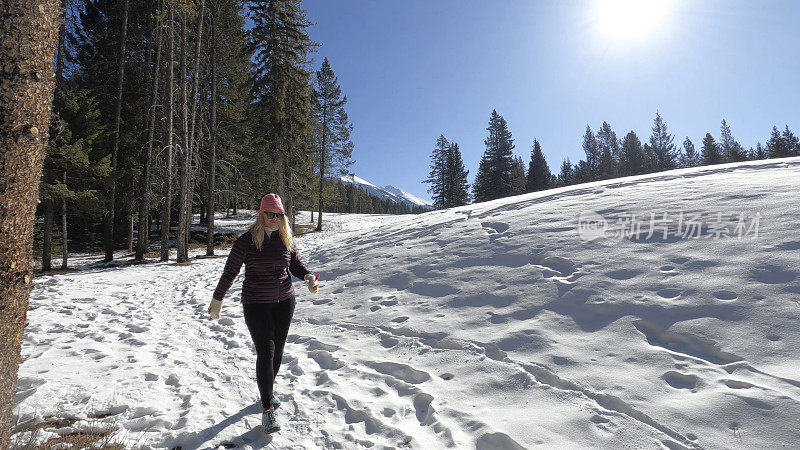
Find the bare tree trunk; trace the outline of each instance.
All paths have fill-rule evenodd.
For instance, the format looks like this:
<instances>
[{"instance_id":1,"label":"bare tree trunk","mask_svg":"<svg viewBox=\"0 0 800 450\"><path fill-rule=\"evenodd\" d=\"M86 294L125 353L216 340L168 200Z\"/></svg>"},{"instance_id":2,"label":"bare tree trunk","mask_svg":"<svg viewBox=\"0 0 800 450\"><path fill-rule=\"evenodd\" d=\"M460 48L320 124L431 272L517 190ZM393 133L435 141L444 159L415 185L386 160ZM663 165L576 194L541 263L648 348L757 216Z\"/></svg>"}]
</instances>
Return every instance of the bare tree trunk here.
<instances>
[{"instance_id":1,"label":"bare tree trunk","mask_svg":"<svg viewBox=\"0 0 800 450\"><path fill-rule=\"evenodd\" d=\"M140 201L138 219L138 239L135 260L142 261L149 248L149 230L150 196L151 192L150 181L151 162L156 123L156 109L158 97L159 77L159 68L161 64L162 36L161 21L156 19L155 27L156 39L156 54L155 63L153 68L152 89L152 95L148 128L148 138L146 149L143 153L142 167L143 167L142 179L140 189ZM160 1L159 5L164 5Z\"/></svg>"},{"instance_id":2,"label":"bare tree trunk","mask_svg":"<svg viewBox=\"0 0 800 450\"><path fill-rule=\"evenodd\" d=\"M174 9L172 2L168 2L169 6L170 23L169 30L169 56L167 89L169 93L168 98L167 161L165 183L165 199L162 212L161 221L161 250L160 261L168 261L169 257L169 237L172 193L172 174L173 152L173 137L174 133L173 124L174 108L173 104L174 82Z\"/></svg>"},{"instance_id":3,"label":"bare tree trunk","mask_svg":"<svg viewBox=\"0 0 800 450\"><path fill-rule=\"evenodd\" d=\"M67 218L66 197L62 196L61 201L62 223L62 238L63 242L62 255L62 264L61 269L67 269L68 265L68 241ZM67 179L67 174L66 170L63 174L63 182L66 187Z\"/></svg>"},{"instance_id":4,"label":"bare tree trunk","mask_svg":"<svg viewBox=\"0 0 800 450\"><path fill-rule=\"evenodd\" d=\"M116 186L119 140L123 89L124 73L125 51L126 43L129 0L124 0L123 7L122 21L120 31L119 51L117 65L118 69L116 109L114 127L114 131L109 189L110 189L109 208L105 217L104 230L104 236L105 262L112 261L114 248L113 235L116 201Z\"/></svg>"},{"instance_id":5,"label":"bare tree trunk","mask_svg":"<svg viewBox=\"0 0 800 450\"><path fill-rule=\"evenodd\" d=\"M60 29L56 62L56 90L62 85L63 81L64 58L65 46L66 28L67 0L62 0L62 16ZM67 232L66 209L66 199L63 195L61 198L62 214L62 238L63 242L62 257L62 269L67 269ZM63 182L66 186L67 171L64 171L63 178ZM50 257L48 257L48 266L50 262Z\"/></svg>"},{"instance_id":6,"label":"bare tree trunk","mask_svg":"<svg viewBox=\"0 0 800 450\"><path fill-rule=\"evenodd\" d=\"M3 0L0 4L0 72L0 175L0 284L0 308L3 318L0 322L0 448L9 448L13 400L16 389L23 331L26 324L29 295L33 287L33 228L41 174L47 145L54 84L53 69L61 11L58 0Z\"/></svg>"},{"instance_id":7,"label":"bare tree trunk","mask_svg":"<svg viewBox=\"0 0 800 450\"><path fill-rule=\"evenodd\" d=\"M54 213L54 203L52 199L45 199L44 202L43 235L42 258L42 266L41 271L46 272L52 270L51 266L52 244L52 229Z\"/></svg>"},{"instance_id":8,"label":"bare tree trunk","mask_svg":"<svg viewBox=\"0 0 800 450\"><path fill-rule=\"evenodd\" d=\"M134 215L131 213L129 217L128 237L127 240L127 250L128 254L132 253L133 251L133 245L134 223Z\"/></svg>"},{"instance_id":9,"label":"bare tree trunk","mask_svg":"<svg viewBox=\"0 0 800 450\"><path fill-rule=\"evenodd\" d=\"M285 174L285 168L283 160L283 156L278 152L275 163L277 180L276 193L285 201L286 197L285 180L284 178Z\"/></svg>"},{"instance_id":10,"label":"bare tree trunk","mask_svg":"<svg viewBox=\"0 0 800 450\"><path fill-rule=\"evenodd\" d=\"M194 191L196 183L195 177L196 167L198 167L199 153L197 148L197 144L200 140L195 134L196 113L199 101L198 97L199 85L199 67L205 8L205 0L200 0L200 7L197 19L197 31L194 61L193 73L192 106L189 136L190 143L189 148L189 163L187 167L188 173L187 190L187 211L186 226L187 240L186 259L188 262L188 248L191 242L192 206L194 198Z\"/></svg>"},{"instance_id":11,"label":"bare tree trunk","mask_svg":"<svg viewBox=\"0 0 800 450\"><path fill-rule=\"evenodd\" d=\"M214 256L214 229L215 197L216 153L217 125L216 115L218 90L217 79L217 43L216 36L217 26L218 4L215 0L212 5L211 32L211 100L210 121L211 135L209 165L209 179L207 209L207 256Z\"/></svg>"},{"instance_id":12,"label":"bare tree trunk","mask_svg":"<svg viewBox=\"0 0 800 450\"><path fill-rule=\"evenodd\" d=\"M320 176L318 190L318 223L316 231L322 231L322 220L323 198L324 176L325 166L326 164L325 157L327 153L327 126L328 110L326 90L325 88L323 91L324 104L322 113L323 117L322 136L322 145L319 153L320 171Z\"/></svg>"},{"instance_id":13,"label":"bare tree trunk","mask_svg":"<svg viewBox=\"0 0 800 450\"><path fill-rule=\"evenodd\" d=\"M52 250L52 237L54 218L54 199L45 199L44 204L43 239L42 256L42 271L44 272L52 270L51 264ZM65 34L66 0L62 0L61 4L62 8L61 24L59 28L59 37L57 46L56 61L56 89L62 82L64 62Z\"/></svg>"},{"instance_id":14,"label":"bare tree trunk","mask_svg":"<svg viewBox=\"0 0 800 450\"><path fill-rule=\"evenodd\" d=\"M285 212L288 219L289 219L290 225L293 225L294 221L293 190L293 175L292 170L288 168L288 164L285 164L286 170L285 170L287 181L286 194L283 201L285 208Z\"/></svg>"},{"instance_id":15,"label":"bare tree trunk","mask_svg":"<svg viewBox=\"0 0 800 450\"><path fill-rule=\"evenodd\" d=\"M186 13L182 12L181 35L182 35L181 60L182 118L182 161L180 181L180 207L178 211L177 261L179 263L188 261L187 236L187 230L188 226L187 219L187 209L190 209L190 200L188 196L189 184L189 175L191 160L191 152L189 140L188 123L187 54L188 47L187 42L187 20Z\"/></svg>"},{"instance_id":16,"label":"bare tree trunk","mask_svg":"<svg viewBox=\"0 0 800 450\"><path fill-rule=\"evenodd\" d=\"M322 223L323 201L324 175L325 164L324 160L325 154L324 149L321 153L320 162L320 177L319 181L318 210L318 221L316 231L322 231Z\"/></svg>"},{"instance_id":17,"label":"bare tree trunk","mask_svg":"<svg viewBox=\"0 0 800 450\"><path fill-rule=\"evenodd\" d=\"M196 148L195 148L197 141L195 134L196 114L198 102L199 67L201 46L203 29L205 0L201 0L199 13L197 20L197 33L194 59L193 78L192 104L190 136L191 142L190 147L193 153L197 154Z\"/></svg>"}]
</instances>

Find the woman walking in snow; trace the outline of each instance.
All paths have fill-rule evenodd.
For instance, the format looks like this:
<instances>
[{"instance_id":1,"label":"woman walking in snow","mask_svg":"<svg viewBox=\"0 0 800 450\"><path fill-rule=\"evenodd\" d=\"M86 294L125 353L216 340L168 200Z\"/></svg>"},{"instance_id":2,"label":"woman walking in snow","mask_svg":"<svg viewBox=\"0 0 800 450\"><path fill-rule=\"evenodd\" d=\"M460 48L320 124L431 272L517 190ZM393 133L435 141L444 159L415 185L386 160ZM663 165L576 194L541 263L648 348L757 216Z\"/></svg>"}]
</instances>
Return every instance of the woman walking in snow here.
<instances>
[{"instance_id":1,"label":"woman walking in snow","mask_svg":"<svg viewBox=\"0 0 800 450\"><path fill-rule=\"evenodd\" d=\"M257 220L234 242L222 275L214 292L209 311L210 319L219 319L224 296L244 263L246 267L241 297L245 320L257 352L256 377L262 404L262 425L265 432L271 433L280 430L273 411L281 404L273 393L273 384L281 362L284 346L296 303L290 274L305 281L310 291L316 294L317 286L316 277L305 267L299 257L280 197L272 193L262 197Z\"/></svg>"}]
</instances>

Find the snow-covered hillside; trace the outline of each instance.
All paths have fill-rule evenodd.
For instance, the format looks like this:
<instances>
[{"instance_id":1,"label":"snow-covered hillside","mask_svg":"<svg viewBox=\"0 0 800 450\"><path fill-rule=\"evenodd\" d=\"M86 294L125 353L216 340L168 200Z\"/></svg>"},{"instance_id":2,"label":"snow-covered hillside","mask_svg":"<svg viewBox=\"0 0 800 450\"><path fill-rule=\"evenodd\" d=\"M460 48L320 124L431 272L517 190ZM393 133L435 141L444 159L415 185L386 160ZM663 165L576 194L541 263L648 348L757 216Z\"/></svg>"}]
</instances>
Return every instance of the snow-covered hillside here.
<instances>
[{"instance_id":1,"label":"snow-covered hillside","mask_svg":"<svg viewBox=\"0 0 800 450\"><path fill-rule=\"evenodd\" d=\"M145 448L421 448L791 448L800 443L800 327L800 239L797 231L800 214L800 157L694 168L586 184L414 216L369 216L326 214L327 230L298 238L305 265L321 275L319 293L313 296L297 281L298 304L276 390L283 403L277 414L284 430L267 438L260 434L260 410L254 376L255 356L239 303L241 277L228 293L221 320L209 322L205 313L226 258L199 259L186 268L164 263L37 277L29 311L15 412L22 422L52 416L86 419L92 413L107 417ZM71 432L84 422L47 428L44 436ZM586 219L580 234L576 231L579 216ZM658 221L649 236L651 212Z\"/></svg>"},{"instance_id":2,"label":"snow-covered hillside","mask_svg":"<svg viewBox=\"0 0 800 450\"><path fill-rule=\"evenodd\" d=\"M343 183L352 184L372 195L384 200L388 199L396 203L406 204L410 207L423 207L433 209L433 205L429 202L404 190L391 185L380 187L363 179L353 175L339 177Z\"/></svg>"}]
</instances>

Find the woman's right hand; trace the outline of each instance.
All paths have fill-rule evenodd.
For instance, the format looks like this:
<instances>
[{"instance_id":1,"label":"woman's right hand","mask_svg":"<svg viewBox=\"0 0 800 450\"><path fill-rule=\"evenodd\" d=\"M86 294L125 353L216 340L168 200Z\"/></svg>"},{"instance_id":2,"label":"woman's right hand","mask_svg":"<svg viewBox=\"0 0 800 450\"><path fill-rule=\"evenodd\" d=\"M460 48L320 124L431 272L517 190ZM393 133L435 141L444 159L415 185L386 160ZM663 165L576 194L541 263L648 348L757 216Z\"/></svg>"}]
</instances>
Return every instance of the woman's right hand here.
<instances>
[{"instance_id":1,"label":"woman's right hand","mask_svg":"<svg viewBox=\"0 0 800 450\"><path fill-rule=\"evenodd\" d=\"M211 303L208 310L210 315L209 320L219 319L222 305L223 301L222 300L212 299Z\"/></svg>"}]
</instances>

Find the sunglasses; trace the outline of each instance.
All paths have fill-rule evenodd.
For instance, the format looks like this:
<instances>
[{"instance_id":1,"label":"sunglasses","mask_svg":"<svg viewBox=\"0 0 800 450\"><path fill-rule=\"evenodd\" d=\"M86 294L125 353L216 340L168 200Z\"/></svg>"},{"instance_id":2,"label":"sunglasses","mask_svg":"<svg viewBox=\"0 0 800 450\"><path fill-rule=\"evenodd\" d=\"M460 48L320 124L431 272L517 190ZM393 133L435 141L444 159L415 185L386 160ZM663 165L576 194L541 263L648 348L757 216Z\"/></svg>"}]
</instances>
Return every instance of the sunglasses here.
<instances>
[{"instance_id":1,"label":"sunglasses","mask_svg":"<svg viewBox=\"0 0 800 450\"><path fill-rule=\"evenodd\" d=\"M283 213L274 213L269 211L265 211L264 214L265 214L267 218L272 219L276 218L281 219L285 216L284 215Z\"/></svg>"}]
</instances>

